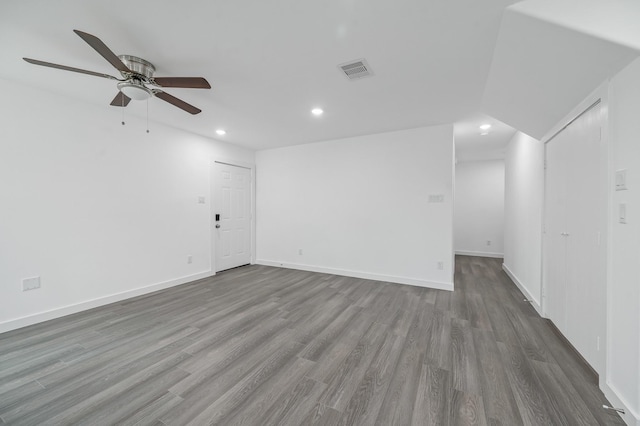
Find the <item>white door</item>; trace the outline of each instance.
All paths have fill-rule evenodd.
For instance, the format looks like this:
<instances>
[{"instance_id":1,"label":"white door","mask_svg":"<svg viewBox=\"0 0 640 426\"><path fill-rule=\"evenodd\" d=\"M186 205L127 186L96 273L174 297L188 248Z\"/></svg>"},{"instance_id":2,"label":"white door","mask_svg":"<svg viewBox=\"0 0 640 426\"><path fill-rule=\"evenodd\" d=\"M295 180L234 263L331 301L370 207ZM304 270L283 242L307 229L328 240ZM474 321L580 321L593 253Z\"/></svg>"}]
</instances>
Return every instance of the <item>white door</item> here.
<instances>
[{"instance_id":1,"label":"white door","mask_svg":"<svg viewBox=\"0 0 640 426\"><path fill-rule=\"evenodd\" d=\"M251 262L251 169L215 162L214 167L213 179L214 189L213 218L214 232L215 270L216 272L252 263Z\"/></svg>"},{"instance_id":2,"label":"white door","mask_svg":"<svg viewBox=\"0 0 640 426\"><path fill-rule=\"evenodd\" d=\"M606 191L606 159L601 139L602 113L599 105L589 110L571 124L546 145L545 202L544 309L547 316L592 366L600 372L604 371L604 353L600 348L600 342L604 343L606 286L606 255L603 235L606 225L607 196Z\"/></svg>"}]
</instances>

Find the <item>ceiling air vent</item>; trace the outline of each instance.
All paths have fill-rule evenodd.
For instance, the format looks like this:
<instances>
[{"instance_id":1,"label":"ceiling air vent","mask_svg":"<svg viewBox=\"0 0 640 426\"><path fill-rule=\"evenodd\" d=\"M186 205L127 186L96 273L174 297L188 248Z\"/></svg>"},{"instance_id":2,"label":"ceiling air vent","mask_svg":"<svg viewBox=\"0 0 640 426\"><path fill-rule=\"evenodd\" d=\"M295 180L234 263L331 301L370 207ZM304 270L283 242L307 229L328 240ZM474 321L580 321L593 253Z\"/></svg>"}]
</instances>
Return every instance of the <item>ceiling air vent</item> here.
<instances>
[{"instance_id":1,"label":"ceiling air vent","mask_svg":"<svg viewBox=\"0 0 640 426\"><path fill-rule=\"evenodd\" d=\"M338 66L347 78L351 80L358 79L365 77L372 76L373 73L369 65L364 58L359 60L353 61L346 63L338 65Z\"/></svg>"}]
</instances>

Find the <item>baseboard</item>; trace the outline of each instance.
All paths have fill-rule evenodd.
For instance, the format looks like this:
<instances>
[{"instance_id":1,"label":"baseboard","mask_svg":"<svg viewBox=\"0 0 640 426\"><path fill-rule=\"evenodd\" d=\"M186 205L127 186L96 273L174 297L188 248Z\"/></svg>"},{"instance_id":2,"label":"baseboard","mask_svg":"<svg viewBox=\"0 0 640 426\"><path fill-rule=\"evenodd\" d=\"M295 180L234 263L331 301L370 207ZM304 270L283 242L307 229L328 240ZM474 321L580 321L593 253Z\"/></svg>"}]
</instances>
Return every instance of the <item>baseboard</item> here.
<instances>
[{"instance_id":1,"label":"baseboard","mask_svg":"<svg viewBox=\"0 0 640 426\"><path fill-rule=\"evenodd\" d=\"M623 408L625 410L625 414L619 414L628 426L640 426L640 414L630 409L628 404L624 399L619 396L620 394L614 386L609 383L604 382L600 384L600 388L609 402L611 403L613 407L619 408Z\"/></svg>"},{"instance_id":2,"label":"baseboard","mask_svg":"<svg viewBox=\"0 0 640 426\"><path fill-rule=\"evenodd\" d=\"M540 303L537 297L533 296L528 290L522 283L508 267L503 263L502 268L509 277L515 284L521 292L525 295L526 299L530 300L530 303L538 313L542 317L544 317Z\"/></svg>"},{"instance_id":3,"label":"baseboard","mask_svg":"<svg viewBox=\"0 0 640 426\"><path fill-rule=\"evenodd\" d=\"M490 252L470 251L462 251L456 250L455 253L456 255L473 256L481 257L498 258L503 258L505 254L501 253Z\"/></svg>"},{"instance_id":4,"label":"baseboard","mask_svg":"<svg viewBox=\"0 0 640 426\"><path fill-rule=\"evenodd\" d=\"M110 295L55 309L10 320L0 323L0 333L6 332L50 320L76 313L101 306L161 290L216 275L212 270L204 272L175 279Z\"/></svg>"},{"instance_id":5,"label":"baseboard","mask_svg":"<svg viewBox=\"0 0 640 426\"><path fill-rule=\"evenodd\" d=\"M280 262L262 259L258 259L255 264L314 272L330 274L386 282L410 285L420 287L452 291L454 287L452 283L431 281L405 277L393 276L355 271L301 264Z\"/></svg>"},{"instance_id":6,"label":"baseboard","mask_svg":"<svg viewBox=\"0 0 640 426\"><path fill-rule=\"evenodd\" d=\"M548 318L544 318L552 332L563 342L563 344L567 347L572 351L575 357L580 361L580 365L583 370L584 376L590 378L593 384L598 385L600 381L599 378L599 374L569 340L558 328L552 320Z\"/></svg>"}]
</instances>

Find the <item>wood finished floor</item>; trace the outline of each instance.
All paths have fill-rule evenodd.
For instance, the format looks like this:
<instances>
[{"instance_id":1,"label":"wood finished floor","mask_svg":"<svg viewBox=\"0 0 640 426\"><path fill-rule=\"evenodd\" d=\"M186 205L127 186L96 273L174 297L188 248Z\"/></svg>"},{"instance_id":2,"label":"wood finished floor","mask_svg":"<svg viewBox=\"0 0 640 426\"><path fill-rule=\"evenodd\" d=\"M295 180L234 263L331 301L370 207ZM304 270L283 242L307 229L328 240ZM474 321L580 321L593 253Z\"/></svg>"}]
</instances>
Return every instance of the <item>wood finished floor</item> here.
<instances>
[{"instance_id":1,"label":"wood finished floor","mask_svg":"<svg viewBox=\"0 0 640 426\"><path fill-rule=\"evenodd\" d=\"M600 408L607 401L578 360L528 304L500 268L502 260L459 256L456 260L456 291L449 292L329 275L251 265L207 279L0 335L0 424L33 425L65 424L110 425L238 425L571 425L624 424L619 417Z\"/></svg>"}]
</instances>

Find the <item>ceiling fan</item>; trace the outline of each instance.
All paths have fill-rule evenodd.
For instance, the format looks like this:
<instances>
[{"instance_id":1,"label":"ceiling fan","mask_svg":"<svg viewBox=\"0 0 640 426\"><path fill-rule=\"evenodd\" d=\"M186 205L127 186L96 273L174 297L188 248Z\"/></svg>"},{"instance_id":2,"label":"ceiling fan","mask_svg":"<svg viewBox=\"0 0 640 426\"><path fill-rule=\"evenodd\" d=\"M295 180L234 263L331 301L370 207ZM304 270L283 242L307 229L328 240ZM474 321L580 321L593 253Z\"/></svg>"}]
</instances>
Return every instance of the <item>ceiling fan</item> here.
<instances>
[{"instance_id":1,"label":"ceiling fan","mask_svg":"<svg viewBox=\"0 0 640 426\"><path fill-rule=\"evenodd\" d=\"M122 80L110 75L57 64L51 63L29 58L22 58L28 63L101 77L118 81L117 85L119 92L109 105L121 107L127 106L131 99L140 100L145 100L153 96L161 99L192 114L199 114L201 110L159 89L167 87L186 88L211 89L210 85L204 77L154 77L155 69L153 64L139 57L128 55L115 55L100 39L93 35L77 30L73 31L102 56L121 73Z\"/></svg>"}]
</instances>

